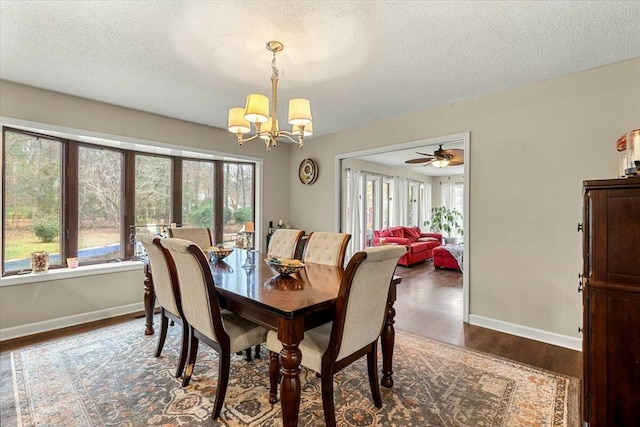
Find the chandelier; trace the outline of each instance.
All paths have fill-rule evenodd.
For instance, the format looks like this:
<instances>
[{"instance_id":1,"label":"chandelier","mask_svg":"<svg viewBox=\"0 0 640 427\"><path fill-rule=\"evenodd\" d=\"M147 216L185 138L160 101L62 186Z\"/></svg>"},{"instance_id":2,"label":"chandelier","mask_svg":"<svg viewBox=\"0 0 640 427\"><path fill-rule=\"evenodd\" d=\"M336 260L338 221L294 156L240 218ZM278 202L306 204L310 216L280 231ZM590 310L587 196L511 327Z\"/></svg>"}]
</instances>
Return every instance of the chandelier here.
<instances>
[{"instance_id":1,"label":"chandelier","mask_svg":"<svg viewBox=\"0 0 640 427\"><path fill-rule=\"evenodd\" d=\"M309 99L299 98L289 100L288 121L292 126L292 132L280 130L277 115L277 85L279 78L279 71L276 67L276 53L282 51L284 47L280 41L271 41L266 44L266 49L273 53L271 81L272 85L271 108L271 116L269 112L269 98L265 95L253 93L247 96L245 107L234 107L229 110L228 123L228 130L236 135L239 144L259 138L264 140L267 152L277 144L278 139L282 137L296 144L301 148L303 147L304 137L312 135L313 130L310 103ZM252 129L251 123L255 133L245 138L244 134L250 133Z\"/></svg>"}]
</instances>

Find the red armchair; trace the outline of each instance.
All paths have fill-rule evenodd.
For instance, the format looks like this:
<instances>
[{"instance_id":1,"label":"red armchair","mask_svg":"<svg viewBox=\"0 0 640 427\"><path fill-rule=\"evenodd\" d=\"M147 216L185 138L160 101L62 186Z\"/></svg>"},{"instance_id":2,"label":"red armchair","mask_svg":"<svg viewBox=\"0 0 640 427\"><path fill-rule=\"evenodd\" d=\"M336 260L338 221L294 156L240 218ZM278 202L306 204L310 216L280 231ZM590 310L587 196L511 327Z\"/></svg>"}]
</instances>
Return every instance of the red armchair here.
<instances>
[{"instance_id":1,"label":"red armchair","mask_svg":"<svg viewBox=\"0 0 640 427\"><path fill-rule=\"evenodd\" d=\"M384 238L384 244L393 243L404 245L408 248L408 252L401 257L398 264L405 267L408 267L417 263L422 262L433 257L433 249L442 244L442 234L438 233L422 233L419 227L408 227L398 226L383 230L374 230L374 238L373 243L375 247L381 244L380 238Z\"/></svg>"}]
</instances>

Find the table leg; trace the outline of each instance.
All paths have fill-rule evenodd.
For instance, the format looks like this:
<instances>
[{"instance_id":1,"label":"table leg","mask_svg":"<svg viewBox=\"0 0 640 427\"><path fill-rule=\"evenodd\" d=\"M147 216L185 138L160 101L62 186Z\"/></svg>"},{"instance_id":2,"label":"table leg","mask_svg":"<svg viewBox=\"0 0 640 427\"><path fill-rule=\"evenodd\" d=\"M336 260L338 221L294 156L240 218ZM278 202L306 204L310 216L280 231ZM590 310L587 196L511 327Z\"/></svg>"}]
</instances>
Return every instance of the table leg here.
<instances>
[{"instance_id":1,"label":"table leg","mask_svg":"<svg viewBox=\"0 0 640 427\"><path fill-rule=\"evenodd\" d=\"M299 376L301 371L300 364L302 357L299 346L304 334L304 325L302 319L280 319L278 326L278 337L284 347L280 353L280 362L281 382L280 393L283 423L283 427L296 427L298 422L301 393L301 385Z\"/></svg>"},{"instance_id":2,"label":"table leg","mask_svg":"<svg viewBox=\"0 0 640 427\"><path fill-rule=\"evenodd\" d=\"M394 304L396 300L396 284L399 283L399 277L396 281L395 277L391 285L387 306L387 312L385 321L385 325L382 332L381 341L383 365L383 376L381 381L381 385L388 388L393 386L393 380L392 376L393 372L392 364L393 360L393 355L395 340L395 332L394 328L395 318L395 311Z\"/></svg>"},{"instance_id":3,"label":"table leg","mask_svg":"<svg viewBox=\"0 0 640 427\"><path fill-rule=\"evenodd\" d=\"M144 289L145 290L144 297L145 321L145 328L144 335L154 335L154 330L153 326L154 324L153 320L155 301L155 289L153 283L152 277L149 270L148 266L145 266L145 270Z\"/></svg>"}]
</instances>

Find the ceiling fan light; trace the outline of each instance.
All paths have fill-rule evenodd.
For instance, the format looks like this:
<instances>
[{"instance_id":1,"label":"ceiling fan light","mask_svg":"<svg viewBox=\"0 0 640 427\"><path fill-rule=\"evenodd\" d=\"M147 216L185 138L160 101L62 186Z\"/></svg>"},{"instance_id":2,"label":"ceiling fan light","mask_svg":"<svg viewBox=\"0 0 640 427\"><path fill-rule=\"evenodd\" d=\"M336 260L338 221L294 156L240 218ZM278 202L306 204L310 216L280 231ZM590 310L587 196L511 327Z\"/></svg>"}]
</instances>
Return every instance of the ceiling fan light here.
<instances>
[{"instance_id":1,"label":"ceiling fan light","mask_svg":"<svg viewBox=\"0 0 640 427\"><path fill-rule=\"evenodd\" d=\"M442 168L448 166L450 162L450 160L445 158L446 159L437 159L435 160L430 164L437 168Z\"/></svg>"},{"instance_id":2,"label":"ceiling fan light","mask_svg":"<svg viewBox=\"0 0 640 427\"><path fill-rule=\"evenodd\" d=\"M236 134L240 133L242 134L250 132L250 124L244 117L245 109L241 107L234 107L229 109L228 122L228 131Z\"/></svg>"},{"instance_id":3,"label":"ceiling fan light","mask_svg":"<svg viewBox=\"0 0 640 427\"><path fill-rule=\"evenodd\" d=\"M292 98L289 102L288 120L289 124L296 125L308 125L312 120L310 105L310 101L308 99L300 98Z\"/></svg>"},{"instance_id":4,"label":"ceiling fan light","mask_svg":"<svg viewBox=\"0 0 640 427\"><path fill-rule=\"evenodd\" d=\"M267 96L260 94L251 94L247 96L244 118L248 121L252 123L262 123L267 122L269 115L269 99Z\"/></svg>"}]
</instances>

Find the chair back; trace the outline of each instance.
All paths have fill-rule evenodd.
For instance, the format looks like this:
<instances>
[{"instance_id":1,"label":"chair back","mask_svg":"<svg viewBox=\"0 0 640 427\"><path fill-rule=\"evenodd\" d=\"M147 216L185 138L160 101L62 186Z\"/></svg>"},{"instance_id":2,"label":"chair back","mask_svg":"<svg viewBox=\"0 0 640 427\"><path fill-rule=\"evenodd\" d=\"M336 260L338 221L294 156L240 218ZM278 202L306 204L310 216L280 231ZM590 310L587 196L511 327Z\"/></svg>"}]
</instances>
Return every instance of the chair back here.
<instances>
[{"instance_id":1,"label":"chair back","mask_svg":"<svg viewBox=\"0 0 640 427\"><path fill-rule=\"evenodd\" d=\"M296 249L305 232L304 230L288 229L277 229L271 237L267 253L267 258L276 257L281 257L293 259L295 257Z\"/></svg>"},{"instance_id":2,"label":"chair back","mask_svg":"<svg viewBox=\"0 0 640 427\"><path fill-rule=\"evenodd\" d=\"M343 267L347 245L352 235L349 234L330 232L312 232L308 237L303 256L303 262L309 262Z\"/></svg>"},{"instance_id":3,"label":"chair back","mask_svg":"<svg viewBox=\"0 0 640 427\"><path fill-rule=\"evenodd\" d=\"M192 241L176 238L161 239L161 245L167 249L174 262L177 274L177 280L182 302L182 310L186 321L197 330L211 339L219 343L223 340L228 342L229 338L223 328L218 300L209 264L203 252Z\"/></svg>"},{"instance_id":4,"label":"chair back","mask_svg":"<svg viewBox=\"0 0 640 427\"><path fill-rule=\"evenodd\" d=\"M147 254L157 301L163 308L176 316L181 317L181 300L177 282L175 270L172 266L173 262L172 258L160 244L160 238L149 235L138 235L136 238L144 247Z\"/></svg>"},{"instance_id":5,"label":"chair back","mask_svg":"<svg viewBox=\"0 0 640 427\"><path fill-rule=\"evenodd\" d=\"M188 240L194 243L205 253L212 245L212 240L210 230L209 228L199 227L182 227L178 228L169 228L169 237Z\"/></svg>"},{"instance_id":6,"label":"chair back","mask_svg":"<svg viewBox=\"0 0 640 427\"><path fill-rule=\"evenodd\" d=\"M345 272L336 304L336 317L333 324L330 343L327 352L333 360L338 361L350 355L377 340L382 331L387 310L387 304L391 282L397 264L401 256L405 254L407 250L402 244L368 248L363 251L357 252L351 259Z\"/></svg>"}]
</instances>

